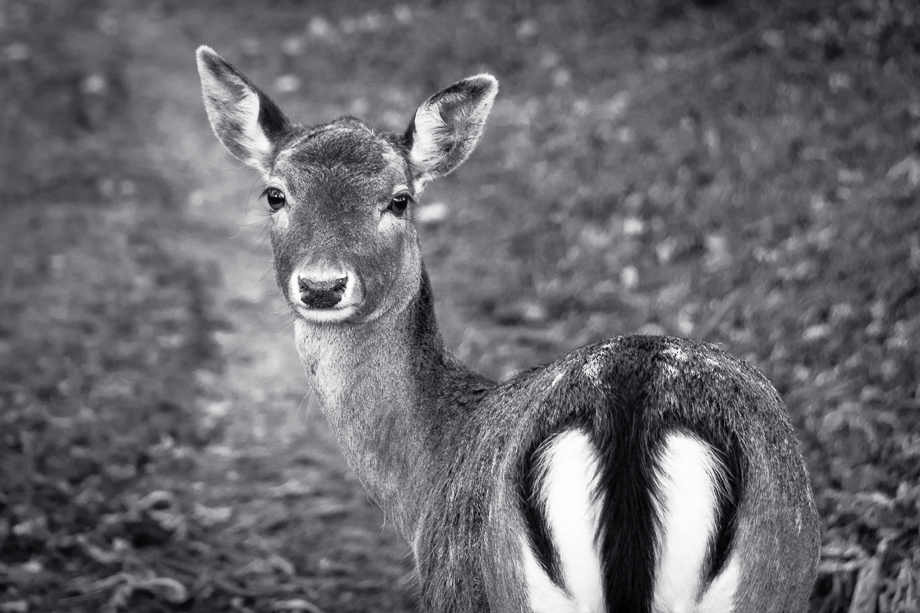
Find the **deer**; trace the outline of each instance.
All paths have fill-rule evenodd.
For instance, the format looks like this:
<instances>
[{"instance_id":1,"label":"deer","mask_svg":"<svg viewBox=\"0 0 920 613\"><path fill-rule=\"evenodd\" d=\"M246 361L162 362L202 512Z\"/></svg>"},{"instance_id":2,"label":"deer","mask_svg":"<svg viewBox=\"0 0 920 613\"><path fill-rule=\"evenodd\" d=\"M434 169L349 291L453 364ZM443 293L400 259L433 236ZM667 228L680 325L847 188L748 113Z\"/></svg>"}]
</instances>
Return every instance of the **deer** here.
<instances>
[{"instance_id":1,"label":"deer","mask_svg":"<svg viewBox=\"0 0 920 613\"><path fill-rule=\"evenodd\" d=\"M804 612L815 579L820 547L819 521L805 463L786 408L772 384L752 365L707 342L668 336L620 336L576 350L498 383L470 369L446 348L436 321L432 291L411 213L427 183L457 169L476 148L497 93L497 79L485 73L463 79L424 100L402 133L376 129L348 115L315 127L293 123L266 94L206 45L196 51L204 104L214 134L232 156L263 176L275 278L293 319L295 342L307 379L351 469L412 549L421 609L432 612L643 613Z\"/></svg>"}]
</instances>

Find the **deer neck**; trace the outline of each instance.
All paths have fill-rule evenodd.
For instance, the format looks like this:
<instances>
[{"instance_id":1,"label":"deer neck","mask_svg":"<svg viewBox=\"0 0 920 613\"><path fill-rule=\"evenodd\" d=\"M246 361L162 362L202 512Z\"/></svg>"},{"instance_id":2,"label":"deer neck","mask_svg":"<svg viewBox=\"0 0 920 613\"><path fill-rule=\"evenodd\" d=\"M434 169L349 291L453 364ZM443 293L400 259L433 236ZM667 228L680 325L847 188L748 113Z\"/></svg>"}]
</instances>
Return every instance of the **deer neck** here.
<instances>
[{"instance_id":1,"label":"deer neck","mask_svg":"<svg viewBox=\"0 0 920 613\"><path fill-rule=\"evenodd\" d=\"M312 325L298 319L295 324L297 347L311 384L350 465L364 485L407 537L412 534L423 497L439 474L450 453L450 437L461 425L481 395L495 384L468 369L446 350L436 324L429 280L424 270L419 292L406 308L368 323L332 326Z\"/></svg>"}]
</instances>

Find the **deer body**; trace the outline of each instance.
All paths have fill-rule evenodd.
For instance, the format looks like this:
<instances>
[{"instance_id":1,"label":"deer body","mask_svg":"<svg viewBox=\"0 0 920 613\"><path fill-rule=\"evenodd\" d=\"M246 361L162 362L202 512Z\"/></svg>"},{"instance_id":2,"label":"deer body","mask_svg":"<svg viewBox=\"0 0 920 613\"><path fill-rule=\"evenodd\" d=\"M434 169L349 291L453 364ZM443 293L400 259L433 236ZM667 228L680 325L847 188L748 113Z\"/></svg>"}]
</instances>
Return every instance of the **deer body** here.
<instances>
[{"instance_id":1,"label":"deer body","mask_svg":"<svg viewBox=\"0 0 920 613\"><path fill-rule=\"evenodd\" d=\"M296 344L308 377L351 466L412 547L420 579L422 605L431 612L614 612L791 612L805 609L814 577L819 542L817 517L805 468L784 407L774 389L754 368L707 344L668 337L623 337L583 348L499 385L471 371L450 354L438 333L430 287L413 226L402 216L428 180L449 173L465 160L477 142L496 91L495 79L486 75L466 79L428 99L403 135L381 133L350 117L311 129L294 125L239 72L204 46L197 53L206 106L214 131L230 152L264 174L268 189L276 279L294 315Z\"/></svg>"}]
</instances>

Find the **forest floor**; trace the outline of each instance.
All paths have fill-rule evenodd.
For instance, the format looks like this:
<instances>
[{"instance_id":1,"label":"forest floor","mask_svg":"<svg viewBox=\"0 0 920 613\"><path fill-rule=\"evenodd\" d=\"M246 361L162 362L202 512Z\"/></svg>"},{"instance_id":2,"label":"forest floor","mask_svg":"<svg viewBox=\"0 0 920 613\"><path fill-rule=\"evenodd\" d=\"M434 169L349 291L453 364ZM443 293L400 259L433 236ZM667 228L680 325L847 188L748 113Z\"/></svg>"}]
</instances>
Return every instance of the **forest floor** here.
<instances>
[{"instance_id":1,"label":"forest floor","mask_svg":"<svg viewBox=\"0 0 920 613\"><path fill-rule=\"evenodd\" d=\"M824 549L811 611L906 612L920 609L920 148L920 9L913 0L776 3L768 9L755 2L566 2L384 4L367 0L274 3L269 12L245 2L0 0L0 259L0 613L107 611L411 611L414 601L408 550L347 468L304 381L292 339L290 319L274 285L258 180L223 151L206 124L194 62L194 48L206 43L252 77L296 120L316 124L349 113L400 131L424 97L465 76L488 70L501 80L499 97L478 150L460 171L428 189L415 215L446 341L458 356L491 377L503 378L583 344L626 333L667 333L715 341L764 370L785 398L806 454L824 526Z\"/></svg>"}]
</instances>

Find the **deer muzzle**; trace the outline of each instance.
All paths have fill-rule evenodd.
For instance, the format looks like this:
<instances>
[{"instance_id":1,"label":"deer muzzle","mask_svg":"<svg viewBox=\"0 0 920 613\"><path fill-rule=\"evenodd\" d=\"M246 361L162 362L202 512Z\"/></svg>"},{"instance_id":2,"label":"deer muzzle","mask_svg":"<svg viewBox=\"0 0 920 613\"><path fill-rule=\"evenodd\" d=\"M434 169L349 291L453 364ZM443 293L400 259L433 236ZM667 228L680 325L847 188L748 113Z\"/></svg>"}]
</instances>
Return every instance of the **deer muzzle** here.
<instances>
[{"instance_id":1,"label":"deer muzzle","mask_svg":"<svg viewBox=\"0 0 920 613\"><path fill-rule=\"evenodd\" d=\"M298 277L298 283L301 303L308 308L319 309L326 309L336 307L342 299L348 283L348 276L323 280L316 280L302 277Z\"/></svg>"}]
</instances>

